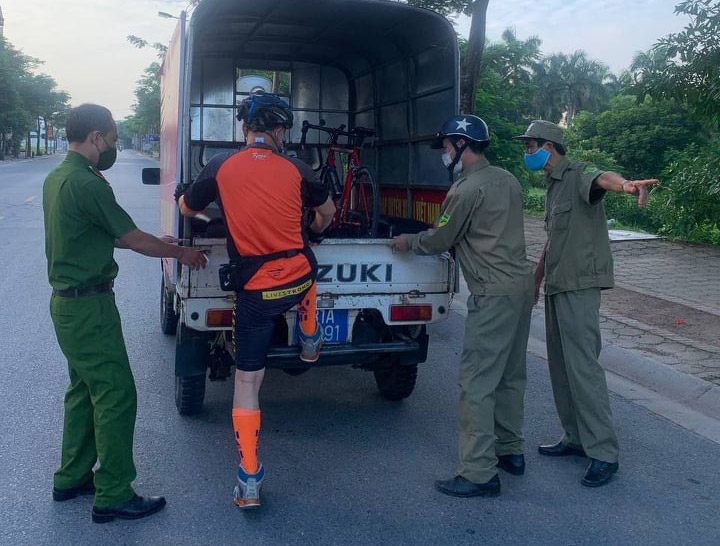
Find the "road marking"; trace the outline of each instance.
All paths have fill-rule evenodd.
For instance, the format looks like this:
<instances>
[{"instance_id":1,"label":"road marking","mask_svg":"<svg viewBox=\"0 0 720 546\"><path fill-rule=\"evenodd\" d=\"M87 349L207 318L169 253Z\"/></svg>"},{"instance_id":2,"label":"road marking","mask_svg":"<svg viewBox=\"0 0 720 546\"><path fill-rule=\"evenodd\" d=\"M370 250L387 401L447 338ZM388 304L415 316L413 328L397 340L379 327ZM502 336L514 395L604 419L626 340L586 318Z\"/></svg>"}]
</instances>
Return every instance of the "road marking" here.
<instances>
[{"instance_id":1,"label":"road marking","mask_svg":"<svg viewBox=\"0 0 720 546\"><path fill-rule=\"evenodd\" d=\"M26 204L30 203L37 198L35 197L37 196L30 196L23 202Z\"/></svg>"}]
</instances>

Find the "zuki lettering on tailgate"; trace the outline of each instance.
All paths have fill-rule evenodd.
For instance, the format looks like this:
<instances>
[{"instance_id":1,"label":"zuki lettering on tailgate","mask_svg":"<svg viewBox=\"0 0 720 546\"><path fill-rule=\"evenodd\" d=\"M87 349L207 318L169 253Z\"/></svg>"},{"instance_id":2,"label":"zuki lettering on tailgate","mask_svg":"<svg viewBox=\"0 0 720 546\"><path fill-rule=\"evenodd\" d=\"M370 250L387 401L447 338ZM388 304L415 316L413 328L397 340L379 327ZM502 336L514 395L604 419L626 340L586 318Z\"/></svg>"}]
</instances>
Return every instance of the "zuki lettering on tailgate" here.
<instances>
[{"instance_id":1,"label":"zuki lettering on tailgate","mask_svg":"<svg viewBox=\"0 0 720 546\"><path fill-rule=\"evenodd\" d=\"M330 283L334 282L343 283L351 283L355 282L368 283L383 283L392 282L392 264L387 264L378 263L374 264L319 264L317 282L320 283Z\"/></svg>"}]
</instances>

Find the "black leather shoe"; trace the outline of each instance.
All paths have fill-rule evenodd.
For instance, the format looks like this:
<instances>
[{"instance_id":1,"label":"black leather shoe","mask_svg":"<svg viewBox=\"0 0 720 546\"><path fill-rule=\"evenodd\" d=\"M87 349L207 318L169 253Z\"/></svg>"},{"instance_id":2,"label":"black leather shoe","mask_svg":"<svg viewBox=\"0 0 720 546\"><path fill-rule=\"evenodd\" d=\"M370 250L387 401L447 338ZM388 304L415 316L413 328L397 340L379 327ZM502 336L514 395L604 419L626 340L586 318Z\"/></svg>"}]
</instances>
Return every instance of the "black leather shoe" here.
<instances>
[{"instance_id":1,"label":"black leather shoe","mask_svg":"<svg viewBox=\"0 0 720 546\"><path fill-rule=\"evenodd\" d=\"M586 471L581 481L581 485L588 487L598 487L607 483L615 472L617 472L619 465L617 462L613 463L606 462L595 459L591 459L591 462Z\"/></svg>"},{"instance_id":2,"label":"black leather shoe","mask_svg":"<svg viewBox=\"0 0 720 546\"><path fill-rule=\"evenodd\" d=\"M439 480L435 482L435 486L438 491L444 494L457 497L494 496L500 495L501 486L499 477L496 475L487 482L478 484L470 481L459 475L447 480Z\"/></svg>"},{"instance_id":3,"label":"black leather shoe","mask_svg":"<svg viewBox=\"0 0 720 546\"><path fill-rule=\"evenodd\" d=\"M53 501L62 502L73 499L79 495L91 495L95 493L95 489L92 477L89 480L79 486L71 488L58 488L53 486L52 493Z\"/></svg>"},{"instance_id":4,"label":"black leather shoe","mask_svg":"<svg viewBox=\"0 0 720 546\"><path fill-rule=\"evenodd\" d=\"M496 466L513 475L520 475L524 474L525 468L525 460L523 454L508 454L506 455L501 455L497 456L498 461Z\"/></svg>"},{"instance_id":5,"label":"black leather shoe","mask_svg":"<svg viewBox=\"0 0 720 546\"><path fill-rule=\"evenodd\" d=\"M127 502L118 505L107 507L99 507L93 506L92 513L92 520L96 523L103 523L111 521L115 518L128 519L139 519L153 514L159 511L166 505L166 501L164 497L144 497L136 495Z\"/></svg>"},{"instance_id":6,"label":"black leather shoe","mask_svg":"<svg viewBox=\"0 0 720 546\"><path fill-rule=\"evenodd\" d=\"M565 444L561 441L555 444L543 445L538 446L538 451L541 455L558 457L576 455L574 456L587 457L586 452L580 447L572 446L568 444Z\"/></svg>"}]
</instances>

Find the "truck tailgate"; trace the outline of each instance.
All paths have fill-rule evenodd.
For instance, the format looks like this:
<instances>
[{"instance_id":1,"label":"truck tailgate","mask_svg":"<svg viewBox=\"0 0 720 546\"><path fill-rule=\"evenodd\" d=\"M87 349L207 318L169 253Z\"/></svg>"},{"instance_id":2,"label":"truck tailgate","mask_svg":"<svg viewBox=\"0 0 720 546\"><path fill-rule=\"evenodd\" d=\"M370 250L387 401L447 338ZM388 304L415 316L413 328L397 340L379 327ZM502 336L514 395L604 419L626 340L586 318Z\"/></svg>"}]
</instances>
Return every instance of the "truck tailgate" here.
<instances>
[{"instance_id":1,"label":"truck tailgate","mask_svg":"<svg viewBox=\"0 0 720 546\"><path fill-rule=\"evenodd\" d=\"M329 239L313 247L318 263L318 294L328 293L334 296L366 296L388 294L408 294L412 293L433 294L450 293L454 291L454 262L448 253L436 256L418 256L411 252L393 252L387 239ZM228 295L219 288L218 268L228 261L225 239L209 239L199 238L194 240L194 247L205 253L209 260L207 268L188 272L188 268L183 268L183 276L177 288L183 297L202 298L224 297Z\"/></svg>"}]
</instances>

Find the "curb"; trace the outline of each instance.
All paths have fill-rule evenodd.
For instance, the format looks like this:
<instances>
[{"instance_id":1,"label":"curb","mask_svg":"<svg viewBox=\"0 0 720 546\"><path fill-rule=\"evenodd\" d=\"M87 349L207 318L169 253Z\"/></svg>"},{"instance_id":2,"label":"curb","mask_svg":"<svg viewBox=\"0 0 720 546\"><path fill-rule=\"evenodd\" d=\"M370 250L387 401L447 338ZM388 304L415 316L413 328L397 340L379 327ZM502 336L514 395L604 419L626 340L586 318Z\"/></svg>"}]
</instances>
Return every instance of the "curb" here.
<instances>
[{"instance_id":1,"label":"curb","mask_svg":"<svg viewBox=\"0 0 720 546\"><path fill-rule=\"evenodd\" d=\"M637 351L628 350L607 343L603 347L599 360L606 371L609 389L624 398L643 406L675 423L720 445L720 387L696 377L680 372ZM532 319L527 351L547 361L544 318L535 315Z\"/></svg>"}]
</instances>

